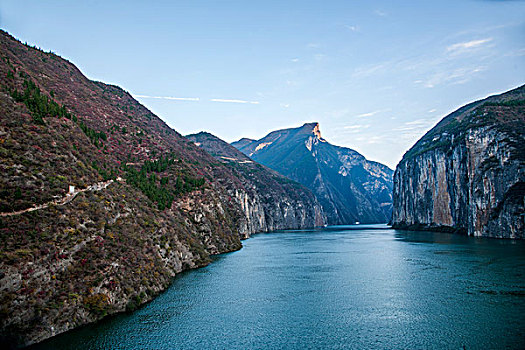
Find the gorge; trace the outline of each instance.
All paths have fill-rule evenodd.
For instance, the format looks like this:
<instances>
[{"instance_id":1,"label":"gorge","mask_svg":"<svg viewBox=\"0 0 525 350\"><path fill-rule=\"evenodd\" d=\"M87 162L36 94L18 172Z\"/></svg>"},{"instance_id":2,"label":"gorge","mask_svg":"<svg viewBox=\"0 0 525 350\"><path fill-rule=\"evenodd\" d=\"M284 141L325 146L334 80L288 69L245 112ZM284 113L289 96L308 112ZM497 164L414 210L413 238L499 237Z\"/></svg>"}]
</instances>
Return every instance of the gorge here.
<instances>
[{"instance_id":1,"label":"gorge","mask_svg":"<svg viewBox=\"0 0 525 350\"><path fill-rule=\"evenodd\" d=\"M436 332L435 339L446 345L453 318L434 318L427 324L413 324L427 313L438 314L442 311L424 304L419 295L438 298L449 310L457 303L465 307L455 314L469 331L454 338L453 345L493 346L515 326L524 327L520 317L523 312L523 244L501 240L496 243L485 238L523 239L525 227L525 86L468 105L447 116L408 150L394 172L384 164L369 160L353 149L333 145L321 136L319 122L274 131L257 140L244 138L230 144L207 132L182 136L120 87L88 79L75 65L55 54L22 43L3 30L0 34L0 171L4 174L0 179L0 342L17 348L42 342L42 348L54 348L54 339L69 339L69 331L128 311L121 319L160 308L158 303L143 307L168 288L184 272L227 258L221 254L238 251L254 233L280 231L253 243L267 240L253 258L240 251L242 267L228 267L221 283L202 286L207 307L213 306L214 291L219 294L217 309L227 311L241 305L269 333L257 334L239 310L235 341L242 343L247 333L256 341L266 335L277 348L288 335L283 330L298 331L297 344L308 345L308 328L322 335L319 324L338 325L357 337L336 338L337 329L329 328L333 344L320 337L314 341L319 347L340 346L354 342L371 347L365 336L369 329L387 329L373 340L386 343L390 336L402 338L406 329L416 332ZM488 333L490 316L468 325L479 301L488 315L493 311L504 325L495 336L485 334L477 341L462 342L462 337L480 329ZM281 332L258 320L257 305L267 307L261 313L267 321L285 308L297 323L280 320ZM181 319L157 312L143 317L154 319L167 315L168 331L161 329L162 336L168 338ZM317 325L295 312L299 309L326 316ZM186 332L198 322L208 323L198 314L192 314ZM426 232L420 230L453 232L482 238ZM314 304L328 295L334 296L335 303ZM450 288L456 292L453 303L444 296ZM384 224L391 221L394 228L351 224ZM521 345L517 336L508 338L510 346ZM199 295L198 284L183 296ZM491 287L492 276L503 276L496 287ZM429 344L414 337L412 344L424 347ZM127 344L131 347L152 345L146 341ZM454 267L449 257L459 257L460 264ZM228 290L229 281L235 281L238 290ZM344 306L357 294L356 304ZM505 301L505 309L491 307ZM211 346L212 338L198 340ZM388 322L391 318L400 322L395 326ZM486 276L479 270L488 265ZM192 337L176 339L183 343Z\"/></svg>"}]
</instances>

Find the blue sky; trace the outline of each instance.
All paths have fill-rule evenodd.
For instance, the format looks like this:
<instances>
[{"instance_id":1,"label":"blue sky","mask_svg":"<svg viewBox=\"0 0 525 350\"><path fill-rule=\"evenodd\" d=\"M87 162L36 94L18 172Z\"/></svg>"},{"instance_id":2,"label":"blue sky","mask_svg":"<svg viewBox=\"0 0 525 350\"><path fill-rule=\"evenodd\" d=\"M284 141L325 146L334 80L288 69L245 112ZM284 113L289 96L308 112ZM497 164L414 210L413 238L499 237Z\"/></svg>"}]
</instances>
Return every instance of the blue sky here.
<instances>
[{"instance_id":1,"label":"blue sky","mask_svg":"<svg viewBox=\"0 0 525 350\"><path fill-rule=\"evenodd\" d=\"M205 1L43 1L1 0L0 5L0 26L21 40L55 52L73 62L90 78L121 86L182 134L206 130L230 142L243 137L260 138L274 129L298 126L311 121L320 121L322 135L331 143L356 149L370 159L382 162L393 168L411 145L445 115L465 103L525 84L525 1L454 0L430 1Z\"/></svg>"}]
</instances>

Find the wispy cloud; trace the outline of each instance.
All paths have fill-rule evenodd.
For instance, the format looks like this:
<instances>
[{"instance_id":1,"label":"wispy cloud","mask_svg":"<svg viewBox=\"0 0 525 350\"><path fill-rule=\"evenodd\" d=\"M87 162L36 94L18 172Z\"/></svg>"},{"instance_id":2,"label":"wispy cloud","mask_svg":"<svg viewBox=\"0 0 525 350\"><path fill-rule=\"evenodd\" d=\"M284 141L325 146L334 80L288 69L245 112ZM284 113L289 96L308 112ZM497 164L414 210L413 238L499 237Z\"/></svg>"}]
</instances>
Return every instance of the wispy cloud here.
<instances>
[{"instance_id":1,"label":"wispy cloud","mask_svg":"<svg viewBox=\"0 0 525 350\"><path fill-rule=\"evenodd\" d=\"M496 44L493 36L486 36L474 40L455 42L445 45L440 53L431 55L422 55L393 58L389 60L366 64L355 68L352 73L351 77L355 79L361 79L388 74L393 71L402 70L420 75L414 79L414 84L423 84L427 87L432 87L444 81L454 80L451 84L458 84L468 81L459 79L458 80L456 75L466 75L461 72L476 73L487 69L486 66L471 69L465 68L459 68L450 72L450 68L454 67L455 60L462 59L462 55L468 53L477 53L476 61L480 62L487 62L488 59L504 55L495 50L487 50L493 48ZM523 48L522 48L507 54L511 55L520 56L524 54ZM421 79L425 75L429 75L430 78ZM437 82L429 81L430 80L437 80Z\"/></svg>"},{"instance_id":2,"label":"wispy cloud","mask_svg":"<svg viewBox=\"0 0 525 350\"><path fill-rule=\"evenodd\" d=\"M484 38L486 39L473 40L465 42L456 43L447 47L447 51L451 53L458 53L477 48L487 43L491 42L494 38Z\"/></svg>"},{"instance_id":3,"label":"wispy cloud","mask_svg":"<svg viewBox=\"0 0 525 350\"><path fill-rule=\"evenodd\" d=\"M370 117L380 113L391 111L391 108L387 108L387 109L376 110L376 111L360 114L354 117L358 118L361 118Z\"/></svg>"},{"instance_id":4,"label":"wispy cloud","mask_svg":"<svg viewBox=\"0 0 525 350\"><path fill-rule=\"evenodd\" d=\"M521 49L514 50L504 55L506 57L516 57L525 56L525 48L521 48Z\"/></svg>"},{"instance_id":5,"label":"wispy cloud","mask_svg":"<svg viewBox=\"0 0 525 350\"><path fill-rule=\"evenodd\" d=\"M385 138L386 137L382 136L381 136L376 135L372 136L367 139L367 143L370 144L377 144L382 143Z\"/></svg>"},{"instance_id":6,"label":"wispy cloud","mask_svg":"<svg viewBox=\"0 0 525 350\"><path fill-rule=\"evenodd\" d=\"M373 135L359 136L354 139L365 144L379 144L384 142L390 139L390 135L380 135L374 134L376 135Z\"/></svg>"},{"instance_id":7,"label":"wispy cloud","mask_svg":"<svg viewBox=\"0 0 525 350\"><path fill-rule=\"evenodd\" d=\"M299 58L294 58L290 60L292 61L291 62L297 63L298 61L299 63Z\"/></svg>"},{"instance_id":8,"label":"wispy cloud","mask_svg":"<svg viewBox=\"0 0 525 350\"><path fill-rule=\"evenodd\" d=\"M136 97L141 98L160 99L170 100L185 101L197 101L201 100L199 98L189 97L180 97L162 96L158 96L138 95L133 95Z\"/></svg>"},{"instance_id":9,"label":"wispy cloud","mask_svg":"<svg viewBox=\"0 0 525 350\"><path fill-rule=\"evenodd\" d=\"M261 102L257 101L251 101L235 99L210 99L210 101L215 102L230 103L249 104L258 104Z\"/></svg>"},{"instance_id":10,"label":"wispy cloud","mask_svg":"<svg viewBox=\"0 0 525 350\"><path fill-rule=\"evenodd\" d=\"M375 112L370 112L368 113L364 113L356 116L357 118L361 118L373 116L373 115L377 113Z\"/></svg>"},{"instance_id":11,"label":"wispy cloud","mask_svg":"<svg viewBox=\"0 0 525 350\"><path fill-rule=\"evenodd\" d=\"M353 32L359 32L360 30L359 26L355 25L344 25L345 28Z\"/></svg>"},{"instance_id":12,"label":"wispy cloud","mask_svg":"<svg viewBox=\"0 0 525 350\"><path fill-rule=\"evenodd\" d=\"M417 120L406 122L405 121L404 125L418 125L416 126L422 125L426 125L430 123L431 123L431 121L424 119L417 119Z\"/></svg>"},{"instance_id":13,"label":"wispy cloud","mask_svg":"<svg viewBox=\"0 0 525 350\"><path fill-rule=\"evenodd\" d=\"M486 70L488 68L485 66L477 66L479 67L467 68L460 68L447 72L443 71L443 72L434 73L431 77L424 81L420 80L417 84L423 84L427 88L433 88L439 85L444 84L454 85L463 84L469 81L478 73Z\"/></svg>"},{"instance_id":14,"label":"wispy cloud","mask_svg":"<svg viewBox=\"0 0 525 350\"><path fill-rule=\"evenodd\" d=\"M402 125L394 129L393 130L393 131L397 131L405 133L409 132L410 135L413 132L418 133L424 130L428 130L431 126L435 125L437 121L436 121L434 117L433 119L419 119L403 123Z\"/></svg>"},{"instance_id":15,"label":"wispy cloud","mask_svg":"<svg viewBox=\"0 0 525 350\"><path fill-rule=\"evenodd\" d=\"M200 98L196 97L183 97L161 96L138 95L137 95L134 95L135 97L140 98L159 99L179 101L192 101L197 102L201 100ZM248 104L252 104L256 105L261 103L258 101L252 101L236 99L211 99L208 101L215 102L229 103Z\"/></svg>"},{"instance_id":16,"label":"wispy cloud","mask_svg":"<svg viewBox=\"0 0 525 350\"><path fill-rule=\"evenodd\" d=\"M325 112L326 119L327 118L340 119L340 118L348 116L350 112L350 109L348 108L343 108L341 109L337 109Z\"/></svg>"},{"instance_id":17,"label":"wispy cloud","mask_svg":"<svg viewBox=\"0 0 525 350\"><path fill-rule=\"evenodd\" d=\"M389 14L387 12L380 10L375 10L374 13L379 16L381 17L385 17Z\"/></svg>"},{"instance_id":18,"label":"wispy cloud","mask_svg":"<svg viewBox=\"0 0 525 350\"><path fill-rule=\"evenodd\" d=\"M368 124L364 125L352 125L342 127L345 129L349 129L353 130L360 129L368 128L371 126Z\"/></svg>"},{"instance_id":19,"label":"wispy cloud","mask_svg":"<svg viewBox=\"0 0 525 350\"><path fill-rule=\"evenodd\" d=\"M425 129L425 127L419 126L402 126L396 128L392 130L394 131L403 132L414 131L418 131L424 129Z\"/></svg>"},{"instance_id":20,"label":"wispy cloud","mask_svg":"<svg viewBox=\"0 0 525 350\"><path fill-rule=\"evenodd\" d=\"M367 129L371 127L371 125L369 124L365 124L361 125L359 124L357 125L348 125L343 127L343 128L347 134L348 133L353 134L362 132L365 129Z\"/></svg>"},{"instance_id":21,"label":"wispy cloud","mask_svg":"<svg viewBox=\"0 0 525 350\"><path fill-rule=\"evenodd\" d=\"M370 76L375 74L383 70L387 67L387 63L380 63L376 64L368 65L361 67L359 67L355 69L352 75L352 77L357 78L361 78Z\"/></svg>"}]
</instances>

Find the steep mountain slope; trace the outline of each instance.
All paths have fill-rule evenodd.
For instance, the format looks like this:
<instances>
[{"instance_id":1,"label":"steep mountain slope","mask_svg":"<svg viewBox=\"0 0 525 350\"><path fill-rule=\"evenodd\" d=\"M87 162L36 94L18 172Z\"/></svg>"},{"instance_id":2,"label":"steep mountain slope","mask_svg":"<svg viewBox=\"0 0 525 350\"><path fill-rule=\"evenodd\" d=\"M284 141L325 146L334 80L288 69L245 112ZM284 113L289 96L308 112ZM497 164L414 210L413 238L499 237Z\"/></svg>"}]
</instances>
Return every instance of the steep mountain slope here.
<instances>
[{"instance_id":1,"label":"steep mountain slope","mask_svg":"<svg viewBox=\"0 0 525 350\"><path fill-rule=\"evenodd\" d=\"M30 344L113 313L130 310L151 299L168 285L173 276L183 270L208 264L209 255L240 249L242 239L257 229L268 230L264 225L251 223L252 217L245 214L250 205L239 201L249 191L230 169L176 132L120 88L89 80L71 63L55 55L22 44L5 32L0 31L0 169L3 175L0 182L0 344ZM298 227L293 220L288 220L282 228ZM295 219L303 223L308 221L297 212ZM238 197L230 196L237 190Z\"/></svg>"},{"instance_id":2,"label":"steep mountain slope","mask_svg":"<svg viewBox=\"0 0 525 350\"><path fill-rule=\"evenodd\" d=\"M230 195L238 198L242 205L246 216L251 218L250 223L255 226L249 228L254 231L276 230L286 228L294 228L298 229L324 225L326 220L321 207L317 201L316 197L305 187L284 177L276 172L253 161L235 148L212 134L201 132L201 133L185 136L197 145L204 149L228 167L242 183L245 189L244 194L236 190Z\"/></svg>"},{"instance_id":3,"label":"steep mountain slope","mask_svg":"<svg viewBox=\"0 0 525 350\"><path fill-rule=\"evenodd\" d=\"M315 193L327 216L329 224L346 224L358 221L364 223L375 223L388 222L391 216L392 200L391 194L392 186L392 170L382 164L366 160L364 156L353 150L332 145L321 137L318 123L308 123L299 128L285 129L272 132L260 140L252 141L246 138L231 144L254 160L306 186Z\"/></svg>"},{"instance_id":4,"label":"steep mountain slope","mask_svg":"<svg viewBox=\"0 0 525 350\"><path fill-rule=\"evenodd\" d=\"M397 227L410 228L423 228L462 232L470 235L505 238L524 238L525 168L525 85L508 92L469 104L448 115L416 143L404 156L395 171L393 224Z\"/></svg>"}]
</instances>

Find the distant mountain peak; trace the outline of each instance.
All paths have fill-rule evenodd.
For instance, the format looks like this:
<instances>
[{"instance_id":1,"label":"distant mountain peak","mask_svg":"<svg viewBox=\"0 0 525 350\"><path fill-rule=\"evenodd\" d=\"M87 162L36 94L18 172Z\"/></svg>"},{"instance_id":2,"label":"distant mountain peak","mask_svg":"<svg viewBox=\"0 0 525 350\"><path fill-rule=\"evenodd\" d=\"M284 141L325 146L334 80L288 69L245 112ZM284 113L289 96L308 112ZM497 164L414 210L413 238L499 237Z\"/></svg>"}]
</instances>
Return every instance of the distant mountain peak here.
<instances>
[{"instance_id":1,"label":"distant mountain peak","mask_svg":"<svg viewBox=\"0 0 525 350\"><path fill-rule=\"evenodd\" d=\"M313 122L309 123L305 123L301 128L314 134L319 140L323 140L321 134L320 130L320 126L318 122Z\"/></svg>"},{"instance_id":2,"label":"distant mountain peak","mask_svg":"<svg viewBox=\"0 0 525 350\"><path fill-rule=\"evenodd\" d=\"M239 146L239 147L247 145L252 143L256 141L253 139L243 137L237 141L231 144L238 144Z\"/></svg>"},{"instance_id":3,"label":"distant mountain peak","mask_svg":"<svg viewBox=\"0 0 525 350\"><path fill-rule=\"evenodd\" d=\"M252 139L249 138L244 137L235 142L245 142L247 141L252 142L256 140Z\"/></svg>"},{"instance_id":4,"label":"distant mountain peak","mask_svg":"<svg viewBox=\"0 0 525 350\"><path fill-rule=\"evenodd\" d=\"M365 157L351 149L332 145L321 137L319 122L309 122L299 127L279 130L271 132L261 139L250 142L236 142L231 144L252 159L304 185L314 191L326 214L330 224L346 224L358 221L367 223L386 222L390 220L392 200L391 193L392 185L392 170L379 163L367 161Z\"/></svg>"}]
</instances>

